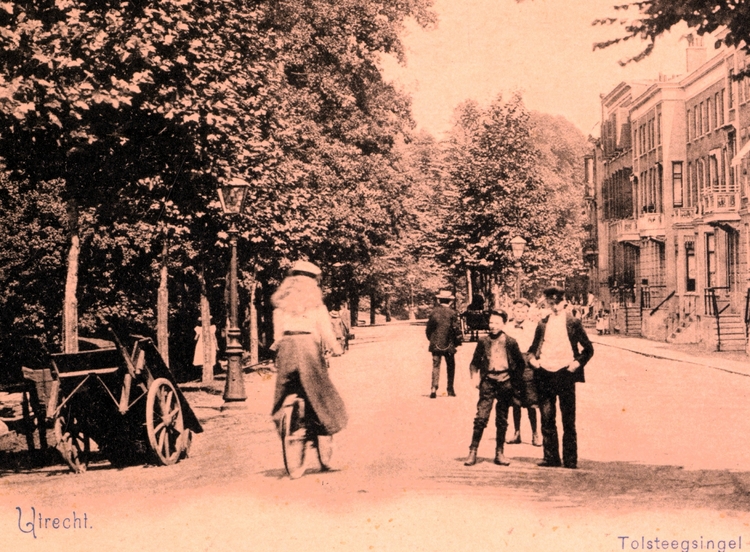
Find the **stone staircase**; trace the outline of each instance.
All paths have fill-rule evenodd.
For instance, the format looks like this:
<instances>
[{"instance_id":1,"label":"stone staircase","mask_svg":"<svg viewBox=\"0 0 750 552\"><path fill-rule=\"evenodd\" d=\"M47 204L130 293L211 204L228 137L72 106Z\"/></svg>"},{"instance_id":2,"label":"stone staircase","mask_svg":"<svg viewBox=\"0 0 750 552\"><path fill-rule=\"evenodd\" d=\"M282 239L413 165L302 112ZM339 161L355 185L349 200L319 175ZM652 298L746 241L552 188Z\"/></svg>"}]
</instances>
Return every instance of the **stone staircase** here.
<instances>
[{"instance_id":1,"label":"stone staircase","mask_svg":"<svg viewBox=\"0 0 750 552\"><path fill-rule=\"evenodd\" d=\"M641 317L641 309L637 306L627 306L621 314L623 322L620 330L626 335L637 336L641 335L642 322Z\"/></svg>"},{"instance_id":2,"label":"stone staircase","mask_svg":"<svg viewBox=\"0 0 750 552\"><path fill-rule=\"evenodd\" d=\"M667 342L672 343L692 344L697 342L695 323L695 319L691 314L682 318L682 320L676 323L676 328L674 320L670 324L671 331L666 340Z\"/></svg>"},{"instance_id":3,"label":"stone staircase","mask_svg":"<svg viewBox=\"0 0 750 552\"><path fill-rule=\"evenodd\" d=\"M718 331L715 317L712 325L718 351L745 351L746 345L746 332L744 320L740 314L729 314L721 313L719 319Z\"/></svg>"}]
</instances>

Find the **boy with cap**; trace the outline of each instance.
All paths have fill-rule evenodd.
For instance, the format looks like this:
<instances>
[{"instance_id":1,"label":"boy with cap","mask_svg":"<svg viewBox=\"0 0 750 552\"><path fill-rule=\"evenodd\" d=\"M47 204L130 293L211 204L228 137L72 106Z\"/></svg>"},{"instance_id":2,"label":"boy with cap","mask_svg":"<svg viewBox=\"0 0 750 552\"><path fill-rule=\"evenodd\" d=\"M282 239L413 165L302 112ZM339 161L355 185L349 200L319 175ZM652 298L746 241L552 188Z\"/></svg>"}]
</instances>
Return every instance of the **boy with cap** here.
<instances>
[{"instance_id":1,"label":"boy with cap","mask_svg":"<svg viewBox=\"0 0 750 552\"><path fill-rule=\"evenodd\" d=\"M544 291L545 300L551 313L537 324L534 340L530 348L529 364L536 369L537 390L539 395L544 454L544 459L539 465L545 467L558 467L562 465L571 469L577 469L577 436L575 424L575 383L584 381L584 367L593 355L594 350L580 320L565 310L564 292L561 288L551 287ZM559 450L559 442L556 423L556 402L559 397L563 429L563 457L561 462Z\"/></svg>"},{"instance_id":2,"label":"boy with cap","mask_svg":"<svg viewBox=\"0 0 750 552\"><path fill-rule=\"evenodd\" d=\"M466 467L477 463L477 451L484 430L488 422L493 402L496 401L496 447L495 464L506 466L510 464L504 455L504 442L508 423L507 419L509 409L513 403L514 391L522 374L525 363L516 341L504 333L507 316L506 311L491 311L489 321L489 335L481 337L478 342L470 366L471 379L479 372L479 398L469 454L465 462Z\"/></svg>"},{"instance_id":3,"label":"boy with cap","mask_svg":"<svg viewBox=\"0 0 750 552\"><path fill-rule=\"evenodd\" d=\"M528 352L535 336L536 323L529 319L530 302L523 298L513 300L513 320L507 325L506 332L517 341L525 360L523 374L520 388L514 400L513 409L514 436L506 442L510 444L518 444L522 442L520 433L521 417L521 407L526 408L532 432L532 446L542 446L542 439L537 427L537 417L538 397L535 379L535 371L528 364Z\"/></svg>"}]
</instances>

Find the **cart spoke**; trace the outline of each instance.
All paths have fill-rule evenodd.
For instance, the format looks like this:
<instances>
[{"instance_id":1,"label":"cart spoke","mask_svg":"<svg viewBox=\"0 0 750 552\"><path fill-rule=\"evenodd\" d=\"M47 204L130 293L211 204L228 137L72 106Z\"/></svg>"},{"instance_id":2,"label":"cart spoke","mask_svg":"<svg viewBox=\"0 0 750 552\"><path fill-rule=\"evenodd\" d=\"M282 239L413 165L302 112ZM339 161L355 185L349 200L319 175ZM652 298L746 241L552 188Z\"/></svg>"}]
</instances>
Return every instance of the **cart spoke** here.
<instances>
[{"instance_id":1,"label":"cart spoke","mask_svg":"<svg viewBox=\"0 0 750 552\"><path fill-rule=\"evenodd\" d=\"M181 454L179 437L183 431L183 421L181 407L176 390L171 382L164 378L159 378L152 383L148 391L147 410L147 420L146 427L151 447L160 463L165 464L172 464L178 461Z\"/></svg>"}]
</instances>

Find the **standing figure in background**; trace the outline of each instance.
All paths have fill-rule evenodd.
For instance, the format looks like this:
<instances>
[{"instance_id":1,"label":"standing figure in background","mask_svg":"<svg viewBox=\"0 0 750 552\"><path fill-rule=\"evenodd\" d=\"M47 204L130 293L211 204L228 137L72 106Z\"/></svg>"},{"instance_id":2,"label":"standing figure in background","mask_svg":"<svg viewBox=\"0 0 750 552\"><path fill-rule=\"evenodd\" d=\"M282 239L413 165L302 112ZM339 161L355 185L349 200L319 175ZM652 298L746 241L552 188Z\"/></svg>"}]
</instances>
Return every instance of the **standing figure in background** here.
<instances>
[{"instance_id":1,"label":"standing figure in background","mask_svg":"<svg viewBox=\"0 0 750 552\"><path fill-rule=\"evenodd\" d=\"M538 396L536 387L534 371L528 364L529 350L533 342L537 323L529 319L530 304L528 300L521 298L513 301L513 320L507 324L505 332L517 341L524 358L524 367L518 391L514 398L513 410L514 436L506 442L510 444L518 444L522 442L520 431L522 407L527 410L532 433L532 446L542 446L542 439L538 430L537 419Z\"/></svg>"},{"instance_id":2,"label":"standing figure in background","mask_svg":"<svg viewBox=\"0 0 750 552\"><path fill-rule=\"evenodd\" d=\"M321 272L317 266L307 261L297 261L272 297L274 330L274 343L271 348L276 354L277 377L272 415L278 417L287 396L295 395L303 400L305 405L302 435L289 445L293 450L287 453L289 457L294 456L293 466L288 466L290 477L299 477L304 471L305 443L309 440L317 447L320 464L323 470L329 469L332 452L332 436L347 425L347 415L344 403L328 375L328 363L325 356L328 351L337 356L343 353L334 333L328 312L324 304L319 283Z\"/></svg>"},{"instance_id":3,"label":"standing figure in background","mask_svg":"<svg viewBox=\"0 0 750 552\"><path fill-rule=\"evenodd\" d=\"M455 296L442 289L436 296L436 304L429 317L426 329L426 335L430 344L428 349L432 356L433 362L431 391L430 398L436 398L439 384L441 358L445 358L447 374L447 393L449 397L455 397L454 383L456 346L461 345L462 339L457 313L449 306Z\"/></svg>"},{"instance_id":4,"label":"standing figure in background","mask_svg":"<svg viewBox=\"0 0 750 552\"><path fill-rule=\"evenodd\" d=\"M207 363L212 369L216 366L218 345L216 335L216 326L212 324L210 326L207 354L204 354L204 349L203 328L201 323L194 328L196 341L193 361L193 365L197 367L202 367ZM200 317L197 322L203 322Z\"/></svg>"},{"instance_id":5,"label":"standing figure in background","mask_svg":"<svg viewBox=\"0 0 750 552\"><path fill-rule=\"evenodd\" d=\"M346 352L349 347L349 333L339 310L334 309L329 312L334 333L343 351Z\"/></svg>"}]
</instances>

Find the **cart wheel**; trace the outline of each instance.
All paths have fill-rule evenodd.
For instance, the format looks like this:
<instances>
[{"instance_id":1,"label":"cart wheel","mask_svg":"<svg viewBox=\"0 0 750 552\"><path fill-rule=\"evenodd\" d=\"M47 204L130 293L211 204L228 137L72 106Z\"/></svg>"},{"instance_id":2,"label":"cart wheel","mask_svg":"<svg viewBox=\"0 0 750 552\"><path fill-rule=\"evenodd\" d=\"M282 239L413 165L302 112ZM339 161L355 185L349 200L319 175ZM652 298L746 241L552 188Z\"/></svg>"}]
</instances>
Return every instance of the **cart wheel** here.
<instances>
[{"instance_id":1,"label":"cart wheel","mask_svg":"<svg viewBox=\"0 0 750 552\"><path fill-rule=\"evenodd\" d=\"M149 442L160 463L164 465L170 465L176 463L183 453L184 439L180 437L184 430L183 420L180 403L175 389L171 382L164 378L158 378L151 385L148 391L146 407L146 426Z\"/></svg>"},{"instance_id":2,"label":"cart wheel","mask_svg":"<svg viewBox=\"0 0 750 552\"><path fill-rule=\"evenodd\" d=\"M294 479L299 478L305 472L304 462L306 438L306 429L302 422L300 408L302 401L298 398L294 400L287 400L283 408L283 412L281 420L280 429L282 444L282 450L285 468L290 477Z\"/></svg>"},{"instance_id":3,"label":"cart wheel","mask_svg":"<svg viewBox=\"0 0 750 552\"><path fill-rule=\"evenodd\" d=\"M90 440L79 419L69 412L58 416L55 420L54 429L57 443L56 447L63 457L74 473L82 473L86 471L90 456Z\"/></svg>"}]
</instances>

